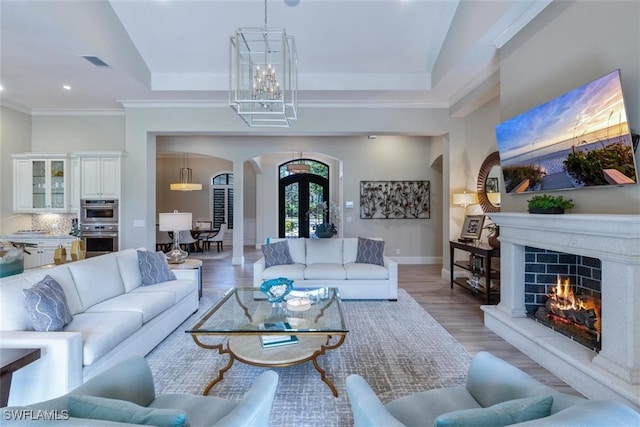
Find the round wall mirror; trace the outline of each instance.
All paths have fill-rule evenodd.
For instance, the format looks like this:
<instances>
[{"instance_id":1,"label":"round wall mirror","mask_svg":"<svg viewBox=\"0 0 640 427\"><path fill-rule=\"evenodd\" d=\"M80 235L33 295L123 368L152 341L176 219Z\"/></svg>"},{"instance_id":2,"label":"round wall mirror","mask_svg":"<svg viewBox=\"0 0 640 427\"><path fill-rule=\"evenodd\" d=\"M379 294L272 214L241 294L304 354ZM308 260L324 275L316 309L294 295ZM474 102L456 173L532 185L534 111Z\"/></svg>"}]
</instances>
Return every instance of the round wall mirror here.
<instances>
[{"instance_id":1,"label":"round wall mirror","mask_svg":"<svg viewBox=\"0 0 640 427\"><path fill-rule=\"evenodd\" d=\"M484 212L499 212L501 196L500 189L500 159L498 151L492 153L485 159L480 168L478 176L477 187L478 200Z\"/></svg>"}]
</instances>

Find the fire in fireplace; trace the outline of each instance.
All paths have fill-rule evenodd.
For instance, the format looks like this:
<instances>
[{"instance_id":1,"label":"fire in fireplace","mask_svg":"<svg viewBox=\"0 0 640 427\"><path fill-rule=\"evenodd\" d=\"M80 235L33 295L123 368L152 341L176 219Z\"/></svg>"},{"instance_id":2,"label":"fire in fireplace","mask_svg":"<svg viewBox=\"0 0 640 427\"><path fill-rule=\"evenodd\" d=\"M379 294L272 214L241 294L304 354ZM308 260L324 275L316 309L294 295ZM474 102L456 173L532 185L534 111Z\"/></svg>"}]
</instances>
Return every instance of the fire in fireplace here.
<instances>
[{"instance_id":1,"label":"fire in fireplace","mask_svg":"<svg viewBox=\"0 0 640 427\"><path fill-rule=\"evenodd\" d=\"M536 319L557 331L597 351L600 349L600 339L601 335L600 322L600 300L593 296L575 293L568 277L563 279L558 275L556 284L548 294L545 305L538 308L535 313Z\"/></svg>"}]
</instances>

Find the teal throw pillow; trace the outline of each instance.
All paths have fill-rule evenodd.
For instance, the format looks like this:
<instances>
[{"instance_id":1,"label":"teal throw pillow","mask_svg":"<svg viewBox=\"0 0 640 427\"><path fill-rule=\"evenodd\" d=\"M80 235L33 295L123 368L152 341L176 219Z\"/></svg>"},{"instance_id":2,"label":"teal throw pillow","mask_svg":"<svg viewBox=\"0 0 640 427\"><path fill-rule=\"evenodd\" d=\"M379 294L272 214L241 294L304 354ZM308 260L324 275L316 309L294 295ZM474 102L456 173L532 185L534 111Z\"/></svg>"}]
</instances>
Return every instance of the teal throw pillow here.
<instances>
[{"instance_id":1,"label":"teal throw pillow","mask_svg":"<svg viewBox=\"0 0 640 427\"><path fill-rule=\"evenodd\" d=\"M58 331L62 330L64 326L71 322L73 318L67 304L66 296L60 284L50 276L46 275L41 281L33 285L31 288L23 290L24 305L28 313L35 331Z\"/></svg>"},{"instance_id":2,"label":"teal throw pillow","mask_svg":"<svg viewBox=\"0 0 640 427\"><path fill-rule=\"evenodd\" d=\"M384 261L383 255L384 253L384 246L385 242L381 240L376 240L358 237L358 241L356 263L364 263L384 266Z\"/></svg>"},{"instance_id":3,"label":"teal throw pillow","mask_svg":"<svg viewBox=\"0 0 640 427\"><path fill-rule=\"evenodd\" d=\"M150 285L177 279L176 277L169 267L165 254L161 252L142 251L138 250L138 262L142 278L142 285Z\"/></svg>"},{"instance_id":4,"label":"teal throw pillow","mask_svg":"<svg viewBox=\"0 0 640 427\"><path fill-rule=\"evenodd\" d=\"M434 423L434 427L499 427L541 418L546 417L550 415L553 398L552 396L538 396L507 401L485 408L478 408L468 409L451 412L438 416Z\"/></svg>"},{"instance_id":5,"label":"teal throw pillow","mask_svg":"<svg viewBox=\"0 0 640 427\"><path fill-rule=\"evenodd\" d=\"M265 258L265 269L275 265L294 264L290 254L288 242L285 240L281 241L267 244L268 245L262 245L262 251Z\"/></svg>"},{"instance_id":6,"label":"teal throw pillow","mask_svg":"<svg viewBox=\"0 0 640 427\"><path fill-rule=\"evenodd\" d=\"M119 422L125 423L147 425L162 427L183 427L189 425L186 413L184 411L176 409L168 409L148 408L140 406L128 401L85 395L69 395L69 413L70 417Z\"/></svg>"}]
</instances>

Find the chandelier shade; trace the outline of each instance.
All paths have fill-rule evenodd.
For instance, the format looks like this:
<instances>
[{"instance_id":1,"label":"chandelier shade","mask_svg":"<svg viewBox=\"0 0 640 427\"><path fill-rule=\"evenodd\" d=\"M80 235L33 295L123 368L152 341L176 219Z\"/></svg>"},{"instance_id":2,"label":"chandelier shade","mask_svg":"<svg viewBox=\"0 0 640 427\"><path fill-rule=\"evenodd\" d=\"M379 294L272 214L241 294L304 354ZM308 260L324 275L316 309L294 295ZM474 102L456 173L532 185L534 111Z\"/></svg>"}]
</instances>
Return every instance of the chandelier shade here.
<instances>
[{"instance_id":1,"label":"chandelier shade","mask_svg":"<svg viewBox=\"0 0 640 427\"><path fill-rule=\"evenodd\" d=\"M229 64L229 104L249 127L290 127L290 122L297 119L297 99L298 79L296 46L294 36L287 36L285 28L267 28L267 5L265 0L265 24L263 28L240 28L230 37Z\"/></svg>"},{"instance_id":2,"label":"chandelier shade","mask_svg":"<svg viewBox=\"0 0 640 427\"><path fill-rule=\"evenodd\" d=\"M287 171L293 173L309 173L310 171L310 165L303 163L290 163L286 165L286 167Z\"/></svg>"},{"instance_id":3,"label":"chandelier shade","mask_svg":"<svg viewBox=\"0 0 640 427\"><path fill-rule=\"evenodd\" d=\"M202 190L202 184L194 183L192 181L192 177L193 173L192 169L188 167L188 157L189 156L185 155L184 162L184 167L180 168L179 175L179 182L170 184L170 190L179 191L191 191Z\"/></svg>"}]
</instances>

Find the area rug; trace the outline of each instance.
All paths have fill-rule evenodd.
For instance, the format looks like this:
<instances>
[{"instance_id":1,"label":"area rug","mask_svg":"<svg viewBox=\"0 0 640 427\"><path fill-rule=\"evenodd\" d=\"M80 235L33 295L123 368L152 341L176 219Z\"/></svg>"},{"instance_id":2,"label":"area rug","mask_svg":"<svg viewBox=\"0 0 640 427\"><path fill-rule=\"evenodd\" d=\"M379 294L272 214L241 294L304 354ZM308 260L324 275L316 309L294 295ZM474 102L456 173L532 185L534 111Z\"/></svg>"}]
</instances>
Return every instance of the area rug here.
<instances>
[{"instance_id":1,"label":"area rug","mask_svg":"<svg viewBox=\"0 0 640 427\"><path fill-rule=\"evenodd\" d=\"M470 354L411 297L401 288L397 302L379 301L343 301L343 308L349 331L344 345L319 358L319 362L338 389L339 397L334 397L311 362L291 367L274 369L279 375L279 383L274 402L271 419L271 426L353 426L352 414L345 388L345 379L350 373L362 375L384 403L408 394L429 389L463 385L471 358ZM185 331L224 293L219 290L206 290L200 304L201 309L169 336L147 356L154 377L157 393L187 393L200 394L222 366L226 365L227 357L197 346ZM235 400L241 399L251 384L266 368L252 367L236 361L223 380L212 388L210 395Z\"/></svg>"}]
</instances>

